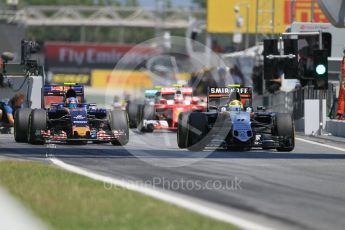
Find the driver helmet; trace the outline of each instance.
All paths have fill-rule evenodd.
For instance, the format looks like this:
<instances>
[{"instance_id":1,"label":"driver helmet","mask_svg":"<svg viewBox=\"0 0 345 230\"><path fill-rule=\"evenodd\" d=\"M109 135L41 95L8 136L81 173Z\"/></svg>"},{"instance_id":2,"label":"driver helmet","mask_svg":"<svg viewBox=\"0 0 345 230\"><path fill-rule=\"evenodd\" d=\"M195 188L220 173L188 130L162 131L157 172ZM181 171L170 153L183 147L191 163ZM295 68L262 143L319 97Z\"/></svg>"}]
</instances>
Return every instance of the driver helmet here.
<instances>
[{"instance_id":1,"label":"driver helmet","mask_svg":"<svg viewBox=\"0 0 345 230\"><path fill-rule=\"evenodd\" d=\"M68 89L65 95L66 98L74 97L75 99L77 96L76 92L73 88L69 88L71 89Z\"/></svg>"},{"instance_id":2,"label":"driver helmet","mask_svg":"<svg viewBox=\"0 0 345 230\"><path fill-rule=\"evenodd\" d=\"M182 104L184 100L183 96L181 91L177 91L175 94L175 103L178 104Z\"/></svg>"},{"instance_id":3,"label":"driver helmet","mask_svg":"<svg viewBox=\"0 0 345 230\"><path fill-rule=\"evenodd\" d=\"M230 102L228 106L230 111L236 111L238 112L242 110L243 108L243 107L242 103L238 100L234 100Z\"/></svg>"},{"instance_id":4,"label":"driver helmet","mask_svg":"<svg viewBox=\"0 0 345 230\"><path fill-rule=\"evenodd\" d=\"M77 104L77 99L74 97L69 97L68 99L67 97L66 103L67 101L68 108L71 108L69 109L73 108L77 108L78 102Z\"/></svg>"},{"instance_id":5,"label":"driver helmet","mask_svg":"<svg viewBox=\"0 0 345 230\"><path fill-rule=\"evenodd\" d=\"M73 88L69 88L71 89L68 89L65 95L66 99L66 103L69 109L70 108L77 108L77 106L78 102L76 93L74 89Z\"/></svg>"}]
</instances>

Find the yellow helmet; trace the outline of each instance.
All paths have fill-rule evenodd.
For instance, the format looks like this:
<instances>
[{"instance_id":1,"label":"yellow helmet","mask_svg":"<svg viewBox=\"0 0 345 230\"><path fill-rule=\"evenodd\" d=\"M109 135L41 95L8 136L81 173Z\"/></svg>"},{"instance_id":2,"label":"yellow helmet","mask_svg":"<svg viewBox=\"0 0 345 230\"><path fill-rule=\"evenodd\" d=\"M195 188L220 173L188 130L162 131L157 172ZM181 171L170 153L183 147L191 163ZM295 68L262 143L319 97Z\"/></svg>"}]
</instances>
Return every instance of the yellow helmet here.
<instances>
[{"instance_id":1,"label":"yellow helmet","mask_svg":"<svg viewBox=\"0 0 345 230\"><path fill-rule=\"evenodd\" d=\"M242 103L238 100L234 100L229 103L229 107L231 111L240 111L244 108L243 107Z\"/></svg>"}]
</instances>

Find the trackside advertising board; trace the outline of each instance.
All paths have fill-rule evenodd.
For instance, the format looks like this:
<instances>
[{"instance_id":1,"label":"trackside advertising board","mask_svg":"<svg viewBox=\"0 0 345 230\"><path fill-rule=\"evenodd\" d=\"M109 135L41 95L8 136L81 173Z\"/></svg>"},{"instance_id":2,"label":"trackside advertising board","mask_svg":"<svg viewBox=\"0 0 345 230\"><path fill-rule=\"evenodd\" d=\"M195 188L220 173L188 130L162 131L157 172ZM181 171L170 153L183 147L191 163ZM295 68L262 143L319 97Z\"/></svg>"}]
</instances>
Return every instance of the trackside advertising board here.
<instances>
[{"instance_id":1,"label":"trackside advertising board","mask_svg":"<svg viewBox=\"0 0 345 230\"><path fill-rule=\"evenodd\" d=\"M312 10L312 0L263 0L259 1L255 0L207 0L207 31L211 33L229 33L240 32L244 33L248 31L250 33L256 33L256 29L260 33L270 33L271 31L272 13L273 15L273 33L283 33L291 23L293 8L294 8L296 22L310 22L312 15L311 8ZM319 23L329 21L318 5L317 1L314 1L314 22ZM239 28L236 23L240 17L243 21L243 25ZM235 7L239 9L239 12L235 13ZM246 27L247 23L246 22L247 18L249 20L248 24L249 28Z\"/></svg>"},{"instance_id":2,"label":"trackside advertising board","mask_svg":"<svg viewBox=\"0 0 345 230\"><path fill-rule=\"evenodd\" d=\"M152 88L154 85L150 72L146 71L119 70L108 70L96 69L91 71L91 85L96 88L102 88L125 89L131 89ZM190 74L186 73L177 73L176 76L178 80L184 80L188 81L190 78Z\"/></svg>"},{"instance_id":3,"label":"trackside advertising board","mask_svg":"<svg viewBox=\"0 0 345 230\"><path fill-rule=\"evenodd\" d=\"M62 84L67 82L71 82L78 83L81 85L91 85L91 77L89 73L53 73L49 75L48 74L48 78L49 82L57 84Z\"/></svg>"},{"instance_id":4,"label":"trackside advertising board","mask_svg":"<svg viewBox=\"0 0 345 230\"><path fill-rule=\"evenodd\" d=\"M143 71L129 71L125 70L121 71L103 70L93 70L91 73L92 79L91 83L93 87L98 88L110 88L125 89L148 88L152 88L153 86L152 82L148 73Z\"/></svg>"},{"instance_id":5,"label":"trackside advertising board","mask_svg":"<svg viewBox=\"0 0 345 230\"><path fill-rule=\"evenodd\" d=\"M77 43L55 42L46 42L44 48L46 68L56 68L60 67L67 68L78 68L101 69L114 69L118 64L121 59L121 65L116 69L138 69L145 66L146 60L153 56L159 54L158 50L148 46L129 45L121 44L108 44L86 43Z\"/></svg>"}]
</instances>

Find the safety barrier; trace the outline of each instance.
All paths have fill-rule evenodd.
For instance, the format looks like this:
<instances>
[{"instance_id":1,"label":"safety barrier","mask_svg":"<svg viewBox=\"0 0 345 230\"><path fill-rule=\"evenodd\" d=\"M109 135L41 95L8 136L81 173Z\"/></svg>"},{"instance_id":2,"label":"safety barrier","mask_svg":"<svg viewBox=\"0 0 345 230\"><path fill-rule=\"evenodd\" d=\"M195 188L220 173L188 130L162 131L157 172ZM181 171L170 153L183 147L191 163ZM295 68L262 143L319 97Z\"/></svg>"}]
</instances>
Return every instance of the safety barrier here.
<instances>
[{"instance_id":1,"label":"safety barrier","mask_svg":"<svg viewBox=\"0 0 345 230\"><path fill-rule=\"evenodd\" d=\"M280 92L270 95L266 95L262 97L262 105L266 107L267 111L275 111L280 112L289 113L293 115L294 120L300 119L304 117L304 99L326 99L327 108L326 109L328 117L334 113L334 103L336 99L336 88L333 84L329 83L328 90L324 91L314 90L313 86L308 86L294 90L290 92Z\"/></svg>"},{"instance_id":2,"label":"safety barrier","mask_svg":"<svg viewBox=\"0 0 345 230\"><path fill-rule=\"evenodd\" d=\"M334 136L341 137L345 137L345 121L341 120L329 120L327 121L326 122L326 131L332 135Z\"/></svg>"}]
</instances>

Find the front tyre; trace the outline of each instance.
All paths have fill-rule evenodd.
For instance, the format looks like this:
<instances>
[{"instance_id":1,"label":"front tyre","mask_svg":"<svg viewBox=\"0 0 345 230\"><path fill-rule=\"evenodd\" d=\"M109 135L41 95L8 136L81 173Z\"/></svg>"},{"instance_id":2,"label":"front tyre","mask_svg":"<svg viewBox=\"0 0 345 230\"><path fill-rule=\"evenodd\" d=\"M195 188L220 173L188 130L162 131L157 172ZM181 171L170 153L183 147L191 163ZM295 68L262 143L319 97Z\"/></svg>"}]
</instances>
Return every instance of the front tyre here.
<instances>
[{"instance_id":1,"label":"front tyre","mask_svg":"<svg viewBox=\"0 0 345 230\"><path fill-rule=\"evenodd\" d=\"M153 120L154 120L155 116L155 110L154 106L150 105L144 105L141 107L140 114L140 118L138 122L138 130L141 132L149 132L149 133L154 131L154 127L153 124L151 124L144 126L144 121Z\"/></svg>"},{"instance_id":2,"label":"front tyre","mask_svg":"<svg viewBox=\"0 0 345 230\"><path fill-rule=\"evenodd\" d=\"M16 142L27 142L28 140L28 132L29 120L31 112L31 109L27 108L22 109L18 110L17 110L14 115L14 138Z\"/></svg>"},{"instance_id":3,"label":"front tyre","mask_svg":"<svg viewBox=\"0 0 345 230\"><path fill-rule=\"evenodd\" d=\"M127 109L129 121L129 127L132 128L137 128L137 116L138 110L137 112L138 108L138 104L137 104L133 102L128 102Z\"/></svg>"},{"instance_id":4,"label":"front tyre","mask_svg":"<svg viewBox=\"0 0 345 230\"><path fill-rule=\"evenodd\" d=\"M111 142L112 144L116 146L125 145L129 142L129 128L128 117L126 111L118 110L114 110L109 112L109 122L112 133L116 132L120 133L120 134L117 139Z\"/></svg>"},{"instance_id":5,"label":"front tyre","mask_svg":"<svg viewBox=\"0 0 345 230\"><path fill-rule=\"evenodd\" d=\"M208 122L206 114L197 112L194 112L189 115L188 121L187 134L187 139L186 137L187 142L186 147L191 151L201 151L205 148L208 143L207 138L205 138L207 134L207 130Z\"/></svg>"},{"instance_id":6,"label":"front tyre","mask_svg":"<svg viewBox=\"0 0 345 230\"><path fill-rule=\"evenodd\" d=\"M187 146L187 137L188 117L190 113L180 113L178 119L177 135L177 139L178 147L181 148L186 148Z\"/></svg>"},{"instance_id":7,"label":"front tyre","mask_svg":"<svg viewBox=\"0 0 345 230\"><path fill-rule=\"evenodd\" d=\"M290 114L284 113L278 113L276 116L276 135L282 138L283 138L283 142L280 147L276 148L278 150L276 151L286 152L290 152L294 150L295 144L295 132L294 123L292 118Z\"/></svg>"},{"instance_id":8,"label":"front tyre","mask_svg":"<svg viewBox=\"0 0 345 230\"><path fill-rule=\"evenodd\" d=\"M41 109L33 109L31 113L29 118L28 135L28 143L38 145L42 145L44 144L44 140L41 135L41 130L46 130L47 128L47 114L45 110Z\"/></svg>"}]
</instances>

